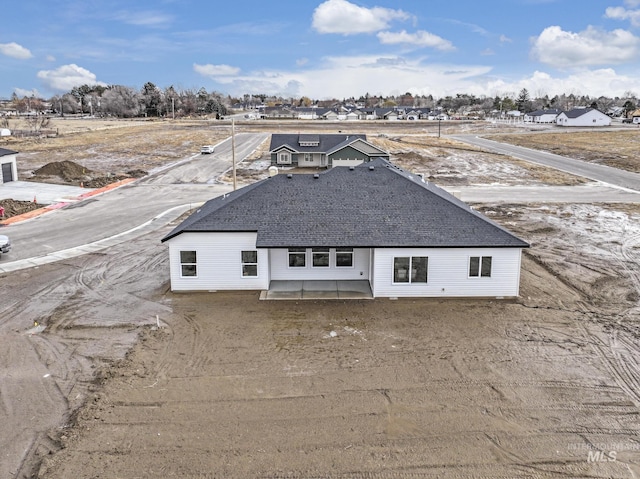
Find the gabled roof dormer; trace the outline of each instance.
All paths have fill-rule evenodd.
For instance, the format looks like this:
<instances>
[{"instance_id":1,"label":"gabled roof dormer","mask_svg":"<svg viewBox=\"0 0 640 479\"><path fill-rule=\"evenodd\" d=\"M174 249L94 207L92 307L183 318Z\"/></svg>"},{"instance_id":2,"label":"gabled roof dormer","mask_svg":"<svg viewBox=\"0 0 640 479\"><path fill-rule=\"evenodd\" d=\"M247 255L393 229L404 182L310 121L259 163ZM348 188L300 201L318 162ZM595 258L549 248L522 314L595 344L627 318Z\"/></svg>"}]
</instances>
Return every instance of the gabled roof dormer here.
<instances>
[{"instance_id":1,"label":"gabled roof dormer","mask_svg":"<svg viewBox=\"0 0 640 479\"><path fill-rule=\"evenodd\" d=\"M300 134L298 139L298 143L300 147L315 147L319 146L320 142L320 138L318 134Z\"/></svg>"}]
</instances>

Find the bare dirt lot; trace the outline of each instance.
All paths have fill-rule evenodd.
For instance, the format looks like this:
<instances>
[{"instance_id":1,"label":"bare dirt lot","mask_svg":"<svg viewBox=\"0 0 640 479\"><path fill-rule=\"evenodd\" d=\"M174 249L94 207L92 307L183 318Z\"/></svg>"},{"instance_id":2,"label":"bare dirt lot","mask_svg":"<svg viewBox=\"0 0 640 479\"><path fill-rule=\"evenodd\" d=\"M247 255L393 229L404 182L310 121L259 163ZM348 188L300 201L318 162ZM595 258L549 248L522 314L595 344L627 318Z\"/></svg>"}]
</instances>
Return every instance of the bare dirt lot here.
<instances>
[{"instance_id":1,"label":"bare dirt lot","mask_svg":"<svg viewBox=\"0 0 640 479\"><path fill-rule=\"evenodd\" d=\"M174 294L168 291L168 258L158 239L172 228L104 251L0 277L0 315L0 334L6 347L0 349L0 476L21 478L274 477L607 477L636 478L640 473L640 216L639 205L479 204L475 207L533 244L523 258L521 296L516 300L401 300L277 302L258 301L258 293ZM575 181L541 169L531 174L524 164L439 144L430 132L397 132L385 132L410 168L423 168L431 177L453 171L448 181L466 183L526 181L541 185L548 181ZM407 146L416 133L426 144Z\"/></svg>"},{"instance_id":2,"label":"bare dirt lot","mask_svg":"<svg viewBox=\"0 0 640 479\"><path fill-rule=\"evenodd\" d=\"M638 173L640 169L640 159L637 154L640 149L640 129L630 128L622 131L579 131L567 132L547 131L543 133L523 135L515 134L490 136L493 140L545 151L560 155L609 166Z\"/></svg>"}]
</instances>

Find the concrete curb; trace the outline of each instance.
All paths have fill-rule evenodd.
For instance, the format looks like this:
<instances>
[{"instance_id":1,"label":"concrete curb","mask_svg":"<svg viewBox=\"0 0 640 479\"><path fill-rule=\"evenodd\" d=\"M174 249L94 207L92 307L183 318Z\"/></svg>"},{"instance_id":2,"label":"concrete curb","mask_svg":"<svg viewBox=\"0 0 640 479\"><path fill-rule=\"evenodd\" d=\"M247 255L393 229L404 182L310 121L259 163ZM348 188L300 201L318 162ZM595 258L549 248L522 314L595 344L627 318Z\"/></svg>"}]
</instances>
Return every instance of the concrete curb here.
<instances>
[{"instance_id":1,"label":"concrete curb","mask_svg":"<svg viewBox=\"0 0 640 479\"><path fill-rule=\"evenodd\" d=\"M65 207L73 201L80 201L113 190L137 180L137 178L129 178L113 183L97 189L91 190L75 198L71 198L69 202L61 202L50 205L19 215L0 221L0 226L7 226L19 222L31 219L51 211Z\"/></svg>"},{"instance_id":2,"label":"concrete curb","mask_svg":"<svg viewBox=\"0 0 640 479\"><path fill-rule=\"evenodd\" d=\"M169 209L161 213L150 220L128 230L109 237L86 244L38 256L6 263L0 263L0 273L6 273L51 263L80 256L85 254L92 253L132 240L142 235L156 230L164 226L170 222L178 218L184 213L190 209L199 208L204 202L177 206ZM163 218L167 221L158 221Z\"/></svg>"}]
</instances>

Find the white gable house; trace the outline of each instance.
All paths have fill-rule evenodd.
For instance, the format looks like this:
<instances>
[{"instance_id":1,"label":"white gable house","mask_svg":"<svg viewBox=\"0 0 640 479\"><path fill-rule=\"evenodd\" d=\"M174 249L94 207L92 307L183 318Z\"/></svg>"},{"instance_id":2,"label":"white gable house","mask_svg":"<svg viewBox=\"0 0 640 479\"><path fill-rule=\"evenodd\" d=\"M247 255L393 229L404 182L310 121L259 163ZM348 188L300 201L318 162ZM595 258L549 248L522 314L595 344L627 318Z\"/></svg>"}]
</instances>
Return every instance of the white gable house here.
<instances>
[{"instance_id":1,"label":"white gable house","mask_svg":"<svg viewBox=\"0 0 640 479\"><path fill-rule=\"evenodd\" d=\"M561 112L556 119L556 123L558 126L569 127L586 127L609 126L611 125L611 118L597 109L591 108L576 108L571 110Z\"/></svg>"},{"instance_id":2,"label":"white gable house","mask_svg":"<svg viewBox=\"0 0 640 479\"><path fill-rule=\"evenodd\" d=\"M522 249L529 245L443 190L379 158L359 166L336 167L319 174L282 174L271 177L209 201L162 239L169 247L171 290L176 291L258 290L268 293L292 282L300 282L303 288L323 289L325 284L359 285L370 298L389 297L518 297Z\"/></svg>"}]
</instances>

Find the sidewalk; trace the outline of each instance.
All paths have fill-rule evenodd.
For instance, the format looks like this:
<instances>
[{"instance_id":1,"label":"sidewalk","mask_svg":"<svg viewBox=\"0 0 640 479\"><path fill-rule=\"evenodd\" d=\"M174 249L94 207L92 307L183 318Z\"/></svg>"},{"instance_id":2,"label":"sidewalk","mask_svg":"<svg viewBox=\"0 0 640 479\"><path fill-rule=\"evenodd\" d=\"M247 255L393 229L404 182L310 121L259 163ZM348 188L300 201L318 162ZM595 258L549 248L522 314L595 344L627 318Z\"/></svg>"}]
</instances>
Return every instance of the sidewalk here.
<instances>
[{"instance_id":1,"label":"sidewalk","mask_svg":"<svg viewBox=\"0 0 640 479\"><path fill-rule=\"evenodd\" d=\"M0 196L4 196L11 197L11 199L24 201L35 201L39 203L48 204L41 208L19 215L14 216L0 221L0 226L5 226L30 219L79 201L107 192L130 183L137 180L134 178L128 178L99 188L91 190L84 188L69 186L27 182L11 182L0 187Z\"/></svg>"}]
</instances>

